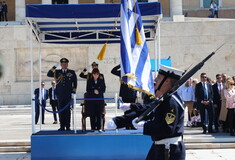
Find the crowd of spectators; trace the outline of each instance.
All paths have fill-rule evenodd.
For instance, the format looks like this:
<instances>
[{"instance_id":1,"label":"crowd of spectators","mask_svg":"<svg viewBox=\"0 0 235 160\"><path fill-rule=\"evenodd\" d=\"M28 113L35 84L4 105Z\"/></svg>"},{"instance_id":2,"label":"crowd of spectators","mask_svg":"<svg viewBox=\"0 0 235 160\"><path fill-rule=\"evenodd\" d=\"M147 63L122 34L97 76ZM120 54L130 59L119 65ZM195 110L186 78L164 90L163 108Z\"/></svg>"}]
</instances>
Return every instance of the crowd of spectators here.
<instances>
[{"instance_id":1,"label":"crowd of spectators","mask_svg":"<svg viewBox=\"0 0 235 160\"><path fill-rule=\"evenodd\" d=\"M201 73L200 77L201 81L199 83L197 79L189 79L185 84L179 88L178 92L182 99L185 103L185 105L188 109L188 117L184 117L189 121L184 126L193 127L198 127L198 126L202 127L204 134L209 133L228 132L232 136L234 136L235 128L235 114L234 110L235 106L235 89L234 85L235 76L232 77L228 76L224 73L220 74L216 74L215 79L209 78L206 73ZM190 89L193 88L193 91Z\"/></svg>"}]
</instances>

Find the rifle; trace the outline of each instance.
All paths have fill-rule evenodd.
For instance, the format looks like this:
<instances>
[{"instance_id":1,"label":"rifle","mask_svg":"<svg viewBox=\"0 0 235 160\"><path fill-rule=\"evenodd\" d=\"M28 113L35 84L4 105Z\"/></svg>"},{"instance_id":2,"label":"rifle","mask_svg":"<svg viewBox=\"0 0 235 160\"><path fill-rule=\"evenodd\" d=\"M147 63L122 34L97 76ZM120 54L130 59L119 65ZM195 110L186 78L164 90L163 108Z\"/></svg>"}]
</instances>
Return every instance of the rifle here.
<instances>
[{"instance_id":1,"label":"rifle","mask_svg":"<svg viewBox=\"0 0 235 160\"><path fill-rule=\"evenodd\" d=\"M210 54L204 59L196 65L189 71L180 78L169 91L164 94L158 98L153 101L148 109L143 112L138 118L136 121L136 123L140 122L142 120L147 116L156 108L167 98L174 94L181 85L182 85L191 77L199 70L200 70L206 61L212 57L215 53L217 51L222 47L225 43L224 43L215 51Z\"/></svg>"}]
</instances>

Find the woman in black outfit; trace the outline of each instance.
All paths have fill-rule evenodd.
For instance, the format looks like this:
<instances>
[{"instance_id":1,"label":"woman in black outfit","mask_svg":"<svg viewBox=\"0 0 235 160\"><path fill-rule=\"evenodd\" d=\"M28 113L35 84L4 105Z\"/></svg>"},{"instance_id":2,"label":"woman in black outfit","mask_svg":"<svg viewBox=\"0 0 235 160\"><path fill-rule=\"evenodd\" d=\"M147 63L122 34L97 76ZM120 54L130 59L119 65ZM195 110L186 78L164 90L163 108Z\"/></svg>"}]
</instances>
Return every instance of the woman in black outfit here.
<instances>
[{"instance_id":1,"label":"woman in black outfit","mask_svg":"<svg viewBox=\"0 0 235 160\"><path fill-rule=\"evenodd\" d=\"M87 81L87 85L86 89L88 96L88 98L104 98L104 94L106 87L103 77L101 76L98 68L94 68L91 75L88 79ZM88 112L90 116L91 130L93 133L96 129L100 132L102 132L102 115L104 104L104 100L88 100Z\"/></svg>"}]
</instances>

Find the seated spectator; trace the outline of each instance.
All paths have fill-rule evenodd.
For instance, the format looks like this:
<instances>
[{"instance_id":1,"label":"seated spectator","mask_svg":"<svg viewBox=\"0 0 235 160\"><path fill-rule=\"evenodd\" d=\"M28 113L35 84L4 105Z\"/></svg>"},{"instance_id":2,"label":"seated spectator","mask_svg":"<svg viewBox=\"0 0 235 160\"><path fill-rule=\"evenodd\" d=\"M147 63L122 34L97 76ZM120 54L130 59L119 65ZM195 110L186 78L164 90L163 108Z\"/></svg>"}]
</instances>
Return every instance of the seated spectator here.
<instances>
[{"instance_id":1,"label":"seated spectator","mask_svg":"<svg viewBox=\"0 0 235 160\"><path fill-rule=\"evenodd\" d=\"M188 121L187 126L192 127L200 127L201 125L201 118L199 112L198 113L197 109L193 109L195 110L192 110L191 115L191 119L192 120Z\"/></svg>"}]
</instances>

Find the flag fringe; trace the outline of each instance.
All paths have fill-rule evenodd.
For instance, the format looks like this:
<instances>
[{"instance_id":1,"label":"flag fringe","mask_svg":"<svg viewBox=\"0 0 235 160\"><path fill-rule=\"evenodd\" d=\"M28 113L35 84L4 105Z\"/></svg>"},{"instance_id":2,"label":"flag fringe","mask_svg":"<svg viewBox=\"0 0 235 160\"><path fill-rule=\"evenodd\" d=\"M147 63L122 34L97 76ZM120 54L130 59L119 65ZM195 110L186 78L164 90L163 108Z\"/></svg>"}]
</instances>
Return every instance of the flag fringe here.
<instances>
[{"instance_id":1,"label":"flag fringe","mask_svg":"<svg viewBox=\"0 0 235 160\"><path fill-rule=\"evenodd\" d=\"M152 93L142 89L129 84L124 81L120 78L120 82L123 84L126 84L128 87L129 88L142 92L152 97L149 98L153 99L156 99L155 94Z\"/></svg>"},{"instance_id":2,"label":"flag fringe","mask_svg":"<svg viewBox=\"0 0 235 160\"><path fill-rule=\"evenodd\" d=\"M128 73L124 75L121 77L128 76L126 77L137 79L137 77L132 73Z\"/></svg>"}]
</instances>

